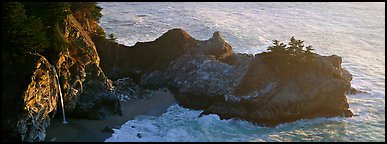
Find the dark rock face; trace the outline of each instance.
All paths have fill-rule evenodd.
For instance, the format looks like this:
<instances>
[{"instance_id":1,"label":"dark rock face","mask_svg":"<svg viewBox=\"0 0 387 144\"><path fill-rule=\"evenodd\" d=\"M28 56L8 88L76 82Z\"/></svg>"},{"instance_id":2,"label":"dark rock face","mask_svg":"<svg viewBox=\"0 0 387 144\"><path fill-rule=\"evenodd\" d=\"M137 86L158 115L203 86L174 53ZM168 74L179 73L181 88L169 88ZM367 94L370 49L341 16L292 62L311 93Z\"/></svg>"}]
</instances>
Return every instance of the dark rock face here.
<instances>
[{"instance_id":1,"label":"dark rock face","mask_svg":"<svg viewBox=\"0 0 387 144\"><path fill-rule=\"evenodd\" d=\"M71 114L71 116L79 118L96 119L103 119L109 116L116 114L121 114L120 104L117 97L114 92L114 88L112 85L112 81L106 78L106 77L100 68L95 64L88 64L86 68L87 73L85 81L83 82L85 88L83 92L80 96L78 100L77 104L74 110Z\"/></svg>"},{"instance_id":2,"label":"dark rock face","mask_svg":"<svg viewBox=\"0 0 387 144\"><path fill-rule=\"evenodd\" d=\"M99 37L94 37L93 40L97 48L100 58L104 60L101 61L101 67L109 78L116 79L131 76L135 81L139 82L140 75L158 70L161 71L165 70L168 66L170 62L175 60L184 54L212 54L216 59L223 60L229 55L233 54L231 47L224 41L219 41L219 34L215 33L213 38L208 41L200 42L194 39L184 31L180 29L172 29L153 42L137 42L134 46L130 47L107 41Z\"/></svg>"},{"instance_id":3,"label":"dark rock face","mask_svg":"<svg viewBox=\"0 0 387 144\"><path fill-rule=\"evenodd\" d=\"M218 32L214 33L213 37L205 41L199 41L192 38L185 32L179 29L172 29L153 42L139 43L132 47L126 47L122 45L102 45L96 44L97 50L105 54L101 59L101 65L106 62L105 68L108 75L118 78L129 76L136 76L140 85L151 88L158 88L167 86L176 94L176 98L180 105L190 108L204 110L203 114L215 113L224 118L240 118L261 124L270 126L305 118L345 116L352 116L347 100L346 93L350 88L351 74L347 71L341 68L342 59L338 56L321 56L314 53L315 61L304 64L295 62L293 66L281 67L277 64L282 62L271 58L270 54L264 53L255 55L241 54L235 54L230 47L222 38ZM137 71L141 71L136 75L131 75L129 71Z\"/></svg>"},{"instance_id":4,"label":"dark rock face","mask_svg":"<svg viewBox=\"0 0 387 144\"><path fill-rule=\"evenodd\" d=\"M53 69L50 63L43 56L37 55L28 55L23 57L21 61L7 62L3 63L4 68L3 71L3 75L7 75L9 77L3 77L2 102L2 135L6 138L17 141L26 141L30 142L39 141L43 141L45 137L45 129L50 125L50 121L55 114L57 106L58 94L58 87ZM21 75L15 75L15 73L19 74Z\"/></svg>"},{"instance_id":5,"label":"dark rock face","mask_svg":"<svg viewBox=\"0 0 387 144\"><path fill-rule=\"evenodd\" d=\"M151 90L147 89L141 87L137 84L130 78L128 77L124 77L126 78L119 79L113 82L113 86L115 87L115 91L116 93L120 98L120 100L135 99L147 99L149 95L150 91Z\"/></svg>"},{"instance_id":6,"label":"dark rock face","mask_svg":"<svg viewBox=\"0 0 387 144\"><path fill-rule=\"evenodd\" d=\"M342 74L347 72L342 69L336 69L328 57L318 56L317 63L310 69L303 69L301 68L291 76L281 77L285 73L289 72L280 68L278 73L275 72L271 66L263 62L259 62L263 65L260 69L250 69L251 72L258 73L264 73L262 77L257 76L245 75L245 81L237 88L238 90L243 89L247 85L253 85L243 92L250 95L255 94L257 96L248 101L249 109L253 110L244 117L249 120L269 125L275 125L284 122L291 122L303 118L327 117L340 116L352 116L352 113L348 109L349 107L345 93L350 87L350 79L348 79ZM267 88L271 89L267 93L257 92L252 90L264 90ZM260 55L255 57L259 59ZM251 83L260 83L255 85Z\"/></svg>"}]
</instances>

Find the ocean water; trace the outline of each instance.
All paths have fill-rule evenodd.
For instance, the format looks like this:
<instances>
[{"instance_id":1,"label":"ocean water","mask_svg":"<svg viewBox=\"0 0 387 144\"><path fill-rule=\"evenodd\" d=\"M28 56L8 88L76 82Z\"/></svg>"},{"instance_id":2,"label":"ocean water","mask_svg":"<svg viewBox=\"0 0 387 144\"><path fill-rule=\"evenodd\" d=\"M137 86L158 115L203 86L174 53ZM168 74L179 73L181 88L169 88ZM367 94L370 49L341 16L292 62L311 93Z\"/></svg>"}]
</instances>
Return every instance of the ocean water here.
<instances>
[{"instance_id":1,"label":"ocean water","mask_svg":"<svg viewBox=\"0 0 387 144\"><path fill-rule=\"evenodd\" d=\"M171 28L181 28L185 30L193 37L200 40L209 39L214 31L219 31L223 37L233 48L235 52L253 54L265 51L266 47L275 39L286 41L292 36L304 40L306 45L312 45L317 53L324 55L340 55L343 59L342 66L353 75L352 86L356 88L368 92L364 94L348 95L348 100L350 104L350 108L356 116L349 118L338 117L330 118L321 118L306 120L301 120L291 123L282 124L272 128L257 126L245 121L236 119L222 120L216 115L210 115L198 117L201 111L189 110L176 105L170 107L161 117L141 116L129 121L119 129L115 129L113 135L105 141L385 141L385 3L271 3L267 2L263 3L214 3L210 2L196 3L185 2L181 3L101 3L103 17L100 21L100 25L104 28L107 34L114 33L119 43L130 46L139 41L153 41Z\"/></svg>"}]
</instances>

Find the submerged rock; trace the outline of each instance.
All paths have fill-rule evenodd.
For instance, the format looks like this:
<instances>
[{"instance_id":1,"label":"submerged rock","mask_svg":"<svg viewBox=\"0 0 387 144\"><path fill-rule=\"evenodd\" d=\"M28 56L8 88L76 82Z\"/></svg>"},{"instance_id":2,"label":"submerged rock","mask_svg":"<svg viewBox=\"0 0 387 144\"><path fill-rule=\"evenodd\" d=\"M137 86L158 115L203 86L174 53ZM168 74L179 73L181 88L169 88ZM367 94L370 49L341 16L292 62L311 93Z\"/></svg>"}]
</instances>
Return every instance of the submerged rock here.
<instances>
[{"instance_id":1,"label":"submerged rock","mask_svg":"<svg viewBox=\"0 0 387 144\"><path fill-rule=\"evenodd\" d=\"M102 132L109 133L114 133L114 131L112 127L108 126L106 126L103 130L102 128Z\"/></svg>"},{"instance_id":2,"label":"submerged rock","mask_svg":"<svg viewBox=\"0 0 387 144\"><path fill-rule=\"evenodd\" d=\"M348 95L352 95L357 94L367 93L367 91L361 90L351 87L347 92Z\"/></svg>"},{"instance_id":3,"label":"submerged rock","mask_svg":"<svg viewBox=\"0 0 387 144\"><path fill-rule=\"evenodd\" d=\"M140 85L153 89L168 86L174 93L179 104L185 107L204 110L203 114L217 113L221 118L239 118L265 125L274 125L285 122L291 122L299 119L320 117L349 116L353 115L349 108L346 93L350 88L351 74L341 67L342 59L338 56L321 56L313 53L313 61L302 63L295 61L286 63L268 53L263 53L254 55L242 54L235 54L232 49L221 36L219 32L215 32L210 40L200 41L194 39L181 29L172 29L153 42L139 43L131 47L109 44L96 44L98 51L104 53L100 56L102 68L107 74L115 78L130 77L135 77ZM141 71L134 76L133 71Z\"/></svg>"}]
</instances>

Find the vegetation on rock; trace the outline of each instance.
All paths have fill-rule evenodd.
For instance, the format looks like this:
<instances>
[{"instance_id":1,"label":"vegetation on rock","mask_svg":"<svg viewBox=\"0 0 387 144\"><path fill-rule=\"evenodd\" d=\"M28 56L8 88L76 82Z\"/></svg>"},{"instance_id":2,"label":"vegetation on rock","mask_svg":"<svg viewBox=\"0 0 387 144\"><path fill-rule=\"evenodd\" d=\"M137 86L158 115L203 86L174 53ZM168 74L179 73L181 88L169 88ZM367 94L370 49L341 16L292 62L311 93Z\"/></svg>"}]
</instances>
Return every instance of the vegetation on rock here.
<instances>
[{"instance_id":1,"label":"vegetation on rock","mask_svg":"<svg viewBox=\"0 0 387 144\"><path fill-rule=\"evenodd\" d=\"M68 48L68 44L62 34L64 30L62 29L64 21L69 14L79 13L86 18L97 21L102 17L101 11L101 7L97 6L95 2L42 2L38 3L30 2L10 2L2 4L2 19L3 23L2 32L3 49L2 52L7 54L11 53L14 55L21 56L30 53L39 53L45 55L55 55L62 51L66 50ZM104 35L103 30L98 30L97 32Z\"/></svg>"},{"instance_id":2,"label":"vegetation on rock","mask_svg":"<svg viewBox=\"0 0 387 144\"><path fill-rule=\"evenodd\" d=\"M35 16L30 15L26 12L24 4L19 2L10 2L2 6L3 11L2 19L3 23L2 32L2 41L3 53L8 52L18 54L24 54L32 52L32 53L43 52L47 48L49 43L48 39L44 30L44 26L42 23L41 19Z\"/></svg>"},{"instance_id":3,"label":"vegetation on rock","mask_svg":"<svg viewBox=\"0 0 387 144\"><path fill-rule=\"evenodd\" d=\"M117 38L115 37L113 33L112 32L109 36L108 40L114 42L116 42Z\"/></svg>"},{"instance_id":4,"label":"vegetation on rock","mask_svg":"<svg viewBox=\"0 0 387 144\"><path fill-rule=\"evenodd\" d=\"M81 13L86 17L84 18L93 19L99 22L99 20L102 16L101 12L102 8L99 6L98 6L96 2L71 2L70 5L71 11L74 13L80 12Z\"/></svg>"},{"instance_id":5,"label":"vegetation on rock","mask_svg":"<svg viewBox=\"0 0 387 144\"><path fill-rule=\"evenodd\" d=\"M290 64L290 63L299 62L306 63L310 61L313 57L314 52L313 54L312 50L314 50L311 45L305 47L304 45L304 41L295 39L293 35L288 43L288 45L284 44L284 43L277 40L273 40L273 45L272 45L267 48L268 52L263 52L267 54L268 54L273 58L279 58L284 60L283 62Z\"/></svg>"},{"instance_id":6,"label":"vegetation on rock","mask_svg":"<svg viewBox=\"0 0 387 144\"><path fill-rule=\"evenodd\" d=\"M56 110L59 105L57 100L59 95L59 86L63 95L66 114L67 117L74 117L78 114L81 118L103 118L113 114L120 113L120 107L118 99L114 95L110 80L105 76L103 72L99 67L99 58L93 42L90 37L99 30L99 34L104 34L103 30L96 21L101 17L100 10L95 3L44 2L39 3L25 2L4 2L2 5L2 75L3 79L2 96L2 113L4 118L2 124L3 139L14 141L43 141L45 138L46 129L50 124L50 120L58 114ZM59 84L56 80L56 74L59 78ZM75 18L75 14L78 14L78 19Z\"/></svg>"},{"instance_id":7,"label":"vegetation on rock","mask_svg":"<svg viewBox=\"0 0 387 144\"><path fill-rule=\"evenodd\" d=\"M284 44L284 43L277 40L273 40L273 45L267 47L267 51L256 55L261 55L261 58L264 62L269 64L273 68L273 72L280 76L290 77L295 74L307 70L311 70L315 67L316 59L316 53L312 52L314 50L311 45L304 47L304 40L295 39L293 35L289 40L288 44ZM279 71L280 66L282 70Z\"/></svg>"}]
</instances>

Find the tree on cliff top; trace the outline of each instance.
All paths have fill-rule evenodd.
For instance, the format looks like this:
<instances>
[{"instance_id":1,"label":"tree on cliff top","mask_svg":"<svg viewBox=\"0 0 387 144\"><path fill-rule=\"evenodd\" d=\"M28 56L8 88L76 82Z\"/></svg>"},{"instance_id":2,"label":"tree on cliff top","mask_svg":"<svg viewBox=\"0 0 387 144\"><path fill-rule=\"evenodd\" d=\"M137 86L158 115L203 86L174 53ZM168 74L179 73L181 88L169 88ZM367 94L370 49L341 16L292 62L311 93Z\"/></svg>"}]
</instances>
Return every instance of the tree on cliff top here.
<instances>
[{"instance_id":1,"label":"tree on cliff top","mask_svg":"<svg viewBox=\"0 0 387 144\"><path fill-rule=\"evenodd\" d=\"M288 41L289 47L288 46L287 51L289 51L289 54L294 56L297 57L301 56L304 52L303 47L304 49L304 41L295 39L293 35L290 39L289 43Z\"/></svg>"},{"instance_id":2,"label":"tree on cliff top","mask_svg":"<svg viewBox=\"0 0 387 144\"><path fill-rule=\"evenodd\" d=\"M70 6L69 3L65 2L38 2L40 3L32 2L24 2L27 12L28 15L33 15L41 18L44 25L48 26L52 26L56 24L57 23L61 23L66 19L67 15L71 14L70 10Z\"/></svg>"},{"instance_id":3,"label":"tree on cliff top","mask_svg":"<svg viewBox=\"0 0 387 144\"><path fill-rule=\"evenodd\" d=\"M71 11L74 13L78 13L85 17L89 19L93 19L97 21L102 17L102 13L101 12L102 8L99 6L98 6L96 2L72 2L70 3L71 7Z\"/></svg>"},{"instance_id":4,"label":"tree on cliff top","mask_svg":"<svg viewBox=\"0 0 387 144\"><path fill-rule=\"evenodd\" d=\"M63 2L9 2L5 3L2 3L2 40L3 52L11 52L15 54L23 54L31 52L34 53L51 53L48 55L54 55L61 51L65 50L67 48L67 44L63 36L63 23L67 16L75 11L83 14L81 18L88 18L98 20L102 17L101 11L101 7L97 6L95 2L73 2L75 3ZM99 34L103 34L103 30L100 30Z\"/></svg>"},{"instance_id":5,"label":"tree on cliff top","mask_svg":"<svg viewBox=\"0 0 387 144\"><path fill-rule=\"evenodd\" d=\"M285 63L294 62L307 62L312 60L313 58L313 54L312 50L314 50L311 45L306 47L304 45L304 41L296 39L293 35L289 40L288 45L284 44L281 42L277 40L273 40L273 45L272 45L267 48L268 52L267 54L272 55L268 58L271 58L279 60L286 61Z\"/></svg>"},{"instance_id":6,"label":"tree on cliff top","mask_svg":"<svg viewBox=\"0 0 387 144\"><path fill-rule=\"evenodd\" d=\"M4 22L2 28L2 32L3 50L17 54L23 54L31 52L32 53L39 53L44 51L48 46L49 42L46 36L41 19L34 16L30 16L26 14L26 10L24 8L24 4L19 2L10 2L8 3L3 3L2 8L2 21Z\"/></svg>"},{"instance_id":7,"label":"tree on cliff top","mask_svg":"<svg viewBox=\"0 0 387 144\"><path fill-rule=\"evenodd\" d=\"M281 42L281 43L277 40L273 40L273 46L270 46L266 49L269 51L273 53L284 54L286 51L286 45Z\"/></svg>"}]
</instances>

